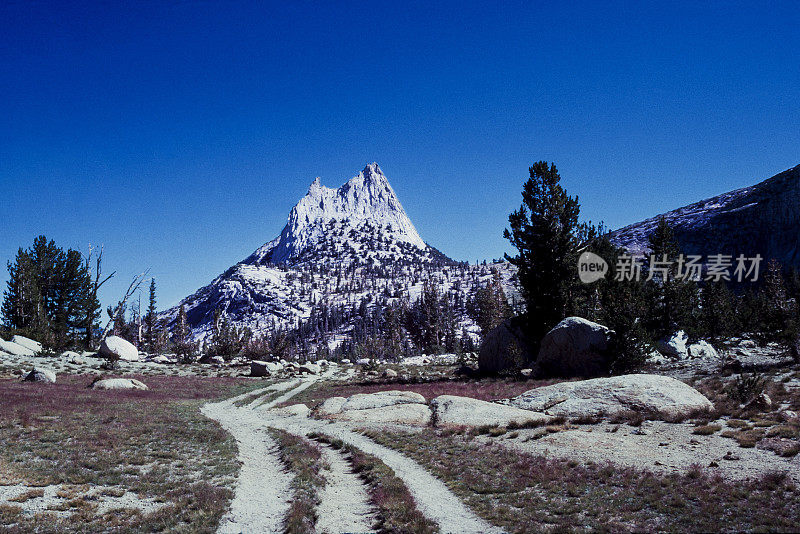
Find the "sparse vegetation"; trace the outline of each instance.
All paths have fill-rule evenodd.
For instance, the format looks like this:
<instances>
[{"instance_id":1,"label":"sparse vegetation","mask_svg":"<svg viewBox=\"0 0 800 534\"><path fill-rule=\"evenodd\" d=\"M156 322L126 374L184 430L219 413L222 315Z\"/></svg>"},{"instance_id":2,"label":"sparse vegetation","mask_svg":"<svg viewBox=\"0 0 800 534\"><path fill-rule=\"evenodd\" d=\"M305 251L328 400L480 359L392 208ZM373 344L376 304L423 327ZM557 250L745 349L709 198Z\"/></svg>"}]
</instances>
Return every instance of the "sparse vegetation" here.
<instances>
[{"instance_id":1,"label":"sparse vegetation","mask_svg":"<svg viewBox=\"0 0 800 534\"><path fill-rule=\"evenodd\" d=\"M314 533L317 519L316 508L320 501L320 493L326 482L325 478L321 472L325 466L319 446L305 439L277 429L271 429L270 433L278 442L282 461L295 476L291 487L294 493L285 523L285 533L291 534Z\"/></svg>"},{"instance_id":2,"label":"sparse vegetation","mask_svg":"<svg viewBox=\"0 0 800 534\"><path fill-rule=\"evenodd\" d=\"M727 480L698 467L684 474L662 475L636 469L534 456L493 444L486 444L470 439L469 435L427 430L419 434L368 432L371 438L386 446L394 448L415 459L447 483L449 487L483 518L511 532L590 530L595 531L666 531L670 532L705 531L792 531L800 518L800 491L786 475L769 474L761 479L736 482Z\"/></svg>"},{"instance_id":3,"label":"sparse vegetation","mask_svg":"<svg viewBox=\"0 0 800 534\"><path fill-rule=\"evenodd\" d=\"M175 531L214 532L232 496L231 486L238 469L235 441L216 424L200 414L198 407L207 400L236 395L258 385L237 380L170 377L147 377L149 391L97 391L86 388L91 376L59 376L59 382L46 388L34 388L16 381L0 380L4 408L0 414L0 477L12 483L24 482L31 486L61 485L62 509L72 511L67 516L57 518L23 514L13 507L5 506L0 511L0 525L13 531L62 532L84 532L89 525L102 525L104 529L118 531ZM143 514L137 510L112 510L99 517L95 500L86 497L89 486L104 486L105 492L120 495L130 491L141 497L154 499L160 505L154 512Z\"/></svg>"}]
</instances>

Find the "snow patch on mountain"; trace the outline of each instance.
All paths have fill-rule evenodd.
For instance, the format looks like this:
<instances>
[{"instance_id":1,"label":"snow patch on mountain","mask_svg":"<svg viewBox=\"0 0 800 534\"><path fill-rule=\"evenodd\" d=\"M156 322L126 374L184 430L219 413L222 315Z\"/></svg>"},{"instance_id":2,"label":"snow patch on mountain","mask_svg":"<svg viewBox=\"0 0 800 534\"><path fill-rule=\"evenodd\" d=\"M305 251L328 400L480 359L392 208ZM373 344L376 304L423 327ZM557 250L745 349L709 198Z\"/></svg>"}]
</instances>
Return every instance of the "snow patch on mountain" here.
<instances>
[{"instance_id":1,"label":"snow patch on mountain","mask_svg":"<svg viewBox=\"0 0 800 534\"><path fill-rule=\"evenodd\" d=\"M322 186L319 176L312 182L307 193L291 210L287 223L279 237L263 246L247 259L244 263L286 263L298 259L322 241L331 228L337 227L345 234L349 234L348 229L361 232L365 228L379 228L383 240L396 243L405 243L422 251L428 248L408 217L389 182L376 162L368 165L356 176L337 189Z\"/></svg>"}]
</instances>

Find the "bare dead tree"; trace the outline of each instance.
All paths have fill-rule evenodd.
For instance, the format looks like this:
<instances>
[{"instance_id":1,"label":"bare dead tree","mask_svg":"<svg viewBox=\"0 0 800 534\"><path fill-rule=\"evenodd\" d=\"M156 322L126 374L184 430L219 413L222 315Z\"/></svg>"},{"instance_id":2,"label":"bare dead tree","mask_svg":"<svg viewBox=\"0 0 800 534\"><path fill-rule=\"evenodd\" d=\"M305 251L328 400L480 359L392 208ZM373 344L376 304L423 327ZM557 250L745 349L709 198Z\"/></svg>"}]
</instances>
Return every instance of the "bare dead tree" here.
<instances>
[{"instance_id":1,"label":"bare dead tree","mask_svg":"<svg viewBox=\"0 0 800 534\"><path fill-rule=\"evenodd\" d=\"M150 270L149 267L147 270L134 277L129 286L123 298L119 302L115 308L115 311L113 315L109 320L100 337L99 341L102 342L107 336L112 327L119 318L120 314L124 313L126 303L131 296L138 291L141 285L149 274Z\"/></svg>"},{"instance_id":2,"label":"bare dead tree","mask_svg":"<svg viewBox=\"0 0 800 534\"><path fill-rule=\"evenodd\" d=\"M95 265L94 270L94 276L90 290L90 294L87 300L86 315L86 332L85 336L87 347L94 347L94 337L93 326L97 311L93 304L99 301L98 297L99 289L109 280L115 276L116 270L103 279L102 270L102 265L104 246L101 245L99 249L96 253L94 248L90 243L88 255L85 258L85 264L87 271L92 272L91 264L94 256Z\"/></svg>"}]
</instances>

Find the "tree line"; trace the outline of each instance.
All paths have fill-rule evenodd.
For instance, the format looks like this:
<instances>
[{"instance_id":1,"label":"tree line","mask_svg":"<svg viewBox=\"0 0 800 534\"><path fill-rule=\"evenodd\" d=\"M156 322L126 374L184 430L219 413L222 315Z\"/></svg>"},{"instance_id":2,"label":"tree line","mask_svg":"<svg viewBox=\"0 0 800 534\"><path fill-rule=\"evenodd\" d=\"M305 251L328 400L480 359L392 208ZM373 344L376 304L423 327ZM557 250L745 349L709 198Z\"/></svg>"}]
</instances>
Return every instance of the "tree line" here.
<instances>
[{"instance_id":1,"label":"tree line","mask_svg":"<svg viewBox=\"0 0 800 534\"><path fill-rule=\"evenodd\" d=\"M734 283L721 279L696 282L679 277L676 268L682 250L668 221L662 217L647 240L652 259L667 260L671 267L665 271L660 268L657 276L647 276L655 267L647 258L642 265L643 275L639 281L620 280L613 276L607 276L592 284L582 284L577 275L578 258L583 251L591 251L605 259L611 266L627 251L613 245L604 226L580 221L580 204L577 197L570 196L560 183L561 178L555 165L540 160L529 169L529 178L523 186L521 207L509 216L509 226L503 234L517 250L517 254L505 258L518 267L520 287L525 304L523 316L526 332L535 354L539 343L547 332L567 316L579 316L604 324L614 331L612 354L616 357L615 370L623 371L642 363L658 340L683 330L691 337L721 343L733 336L751 335L762 343L776 342L798 360L800 276L796 270L788 271L775 261L768 261L765 275L756 283Z\"/></svg>"}]
</instances>

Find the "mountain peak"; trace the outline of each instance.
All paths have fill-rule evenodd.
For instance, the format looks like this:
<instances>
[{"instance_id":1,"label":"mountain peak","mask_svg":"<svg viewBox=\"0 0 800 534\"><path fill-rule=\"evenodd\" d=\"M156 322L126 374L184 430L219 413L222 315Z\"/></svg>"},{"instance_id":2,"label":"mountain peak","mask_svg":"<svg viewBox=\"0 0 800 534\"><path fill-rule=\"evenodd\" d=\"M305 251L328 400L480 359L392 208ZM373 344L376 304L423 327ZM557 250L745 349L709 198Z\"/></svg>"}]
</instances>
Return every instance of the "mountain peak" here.
<instances>
[{"instance_id":1,"label":"mountain peak","mask_svg":"<svg viewBox=\"0 0 800 534\"><path fill-rule=\"evenodd\" d=\"M335 232L343 236L368 233L379 232L381 241L385 241L388 247L393 243L412 246L422 251L428 248L415 229L398 199L387 178L376 162L369 164L358 174L337 189L322 186L319 176L310 185L307 193L292 209L280 237L264 246L246 261L285 263L308 253L322 242L332 239L331 232Z\"/></svg>"}]
</instances>

